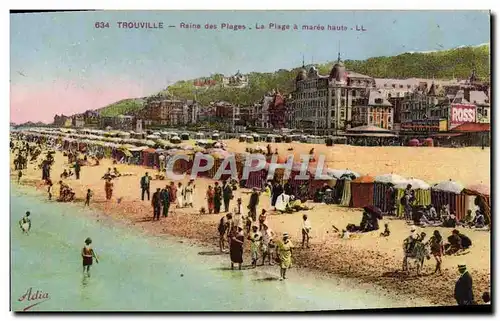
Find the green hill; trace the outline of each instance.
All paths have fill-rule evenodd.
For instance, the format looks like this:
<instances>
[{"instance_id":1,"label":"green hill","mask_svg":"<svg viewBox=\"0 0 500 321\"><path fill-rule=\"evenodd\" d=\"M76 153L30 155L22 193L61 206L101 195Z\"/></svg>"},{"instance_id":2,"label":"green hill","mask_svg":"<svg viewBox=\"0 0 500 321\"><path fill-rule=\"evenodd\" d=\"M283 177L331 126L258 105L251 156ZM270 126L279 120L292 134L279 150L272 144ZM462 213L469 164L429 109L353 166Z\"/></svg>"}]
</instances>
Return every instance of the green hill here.
<instances>
[{"instance_id":1,"label":"green hill","mask_svg":"<svg viewBox=\"0 0 500 321\"><path fill-rule=\"evenodd\" d=\"M101 116L116 116L121 114L124 115L128 113L134 112L139 110L143 108L144 104L143 99L126 99L119 101L104 107L97 110Z\"/></svg>"},{"instance_id":2,"label":"green hill","mask_svg":"<svg viewBox=\"0 0 500 321\"><path fill-rule=\"evenodd\" d=\"M379 78L427 78L450 79L454 77L464 79L470 75L472 69L476 68L477 76L484 80L489 80L490 70L490 50L489 45L474 47L465 47L448 50L426 53L407 53L390 57L377 57L364 60L345 60L344 64L348 70ZM192 80L178 82L168 87L168 93L178 98L194 99L196 91L197 100L203 104L207 104L212 101L222 100L243 105L250 105L262 99L263 95L274 88L278 88L282 92L287 93L293 90L293 81L299 69L299 67L291 70L281 70L271 73L265 73L253 72L247 75L249 79L249 86L241 89L222 88L222 86L215 86L202 89L196 89ZM328 75L334 62L317 65L320 74ZM218 74L207 77L206 79L220 80L222 76Z\"/></svg>"}]
</instances>

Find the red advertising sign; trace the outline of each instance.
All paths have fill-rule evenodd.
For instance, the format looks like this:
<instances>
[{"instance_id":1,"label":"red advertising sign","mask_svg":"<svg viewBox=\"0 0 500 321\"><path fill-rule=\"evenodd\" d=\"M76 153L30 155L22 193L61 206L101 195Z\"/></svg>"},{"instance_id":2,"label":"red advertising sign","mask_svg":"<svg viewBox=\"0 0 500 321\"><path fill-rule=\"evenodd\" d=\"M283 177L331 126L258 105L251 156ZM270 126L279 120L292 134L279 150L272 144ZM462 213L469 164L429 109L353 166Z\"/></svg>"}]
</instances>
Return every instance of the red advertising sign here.
<instances>
[{"instance_id":1,"label":"red advertising sign","mask_svg":"<svg viewBox=\"0 0 500 321\"><path fill-rule=\"evenodd\" d=\"M476 106L474 105L452 104L450 110L450 129L458 126L465 123L476 123Z\"/></svg>"}]
</instances>

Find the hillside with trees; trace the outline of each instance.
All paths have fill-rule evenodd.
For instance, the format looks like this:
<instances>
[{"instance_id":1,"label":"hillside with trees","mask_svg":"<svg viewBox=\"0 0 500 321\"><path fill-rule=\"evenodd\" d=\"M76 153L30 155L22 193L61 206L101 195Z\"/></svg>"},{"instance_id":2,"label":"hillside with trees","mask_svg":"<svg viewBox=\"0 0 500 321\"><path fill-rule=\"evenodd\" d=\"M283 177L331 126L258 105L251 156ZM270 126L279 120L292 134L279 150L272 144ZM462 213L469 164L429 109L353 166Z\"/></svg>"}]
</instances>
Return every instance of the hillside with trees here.
<instances>
[{"instance_id":1,"label":"hillside with trees","mask_svg":"<svg viewBox=\"0 0 500 321\"><path fill-rule=\"evenodd\" d=\"M116 116L121 114L124 115L133 112L137 111L143 108L144 104L143 99L126 99L119 101L104 107L97 110L102 117L107 117Z\"/></svg>"},{"instance_id":2,"label":"hillside with trees","mask_svg":"<svg viewBox=\"0 0 500 321\"><path fill-rule=\"evenodd\" d=\"M456 78L465 80L470 74L474 67L478 77L483 80L489 80L490 70L490 48L488 44L476 47L465 47L448 50L425 53L406 53L389 57L377 57L364 60L345 60L344 64L348 70L379 78L427 78L448 79ZM168 87L168 92L176 98L194 99L196 93L196 99L203 104L207 104L213 101L222 100L241 105L249 105L261 100L265 93L273 89L277 89L285 93L292 91L295 77L300 68L289 70L281 69L272 73L266 73L252 72L248 74L249 82L248 87L240 89L224 88L220 85L204 88L195 88L194 80L180 81ZM320 74L328 75L335 61L323 64L316 65ZM221 81L222 75L214 75L204 79Z\"/></svg>"}]
</instances>

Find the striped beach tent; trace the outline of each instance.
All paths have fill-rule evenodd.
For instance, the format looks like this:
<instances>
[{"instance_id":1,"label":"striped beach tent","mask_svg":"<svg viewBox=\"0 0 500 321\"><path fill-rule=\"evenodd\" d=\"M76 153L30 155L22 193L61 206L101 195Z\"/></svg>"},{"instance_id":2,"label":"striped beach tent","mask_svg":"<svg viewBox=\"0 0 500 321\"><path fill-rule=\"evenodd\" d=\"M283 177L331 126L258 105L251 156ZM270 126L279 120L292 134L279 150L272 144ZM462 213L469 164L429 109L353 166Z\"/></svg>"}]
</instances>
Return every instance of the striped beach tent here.
<instances>
[{"instance_id":1,"label":"striped beach tent","mask_svg":"<svg viewBox=\"0 0 500 321\"><path fill-rule=\"evenodd\" d=\"M415 200L413 204L415 206L427 206L431 204L431 194L430 185L423 181L418 179L411 178L404 182L395 185L396 191L396 215L399 217L404 217L404 207L401 203L401 198L403 197L405 189L410 185L415 194Z\"/></svg>"},{"instance_id":2,"label":"striped beach tent","mask_svg":"<svg viewBox=\"0 0 500 321\"><path fill-rule=\"evenodd\" d=\"M267 165L263 168L257 171L250 171L247 179L245 183L245 187L248 188L256 188L263 189L265 184L268 171L268 165L266 164ZM250 165L250 168L257 168L259 161L255 159L254 159Z\"/></svg>"},{"instance_id":3,"label":"striped beach tent","mask_svg":"<svg viewBox=\"0 0 500 321\"><path fill-rule=\"evenodd\" d=\"M431 187L431 199L432 203L437 210L441 209L443 205L449 205L450 213L454 212L458 220L465 219L466 209L466 197L465 193L462 193L464 189L463 185L457 182L450 180L442 182Z\"/></svg>"},{"instance_id":4,"label":"striped beach tent","mask_svg":"<svg viewBox=\"0 0 500 321\"><path fill-rule=\"evenodd\" d=\"M380 209L384 213L389 212L389 207L395 204L395 196L393 200L389 194L388 194L390 187L401 183L406 181L407 179L399 175L391 173L392 174L388 174L380 175L375 177L374 188L374 205Z\"/></svg>"}]
</instances>

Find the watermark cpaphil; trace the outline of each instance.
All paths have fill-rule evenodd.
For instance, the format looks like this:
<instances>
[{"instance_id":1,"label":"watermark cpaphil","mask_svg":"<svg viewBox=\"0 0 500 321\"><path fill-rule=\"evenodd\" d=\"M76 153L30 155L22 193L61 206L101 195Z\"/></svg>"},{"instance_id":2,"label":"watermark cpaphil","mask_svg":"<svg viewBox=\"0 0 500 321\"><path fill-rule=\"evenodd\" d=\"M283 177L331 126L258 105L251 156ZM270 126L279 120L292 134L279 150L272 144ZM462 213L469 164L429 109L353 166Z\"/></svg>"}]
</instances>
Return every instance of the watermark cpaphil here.
<instances>
[{"instance_id":1,"label":"watermark cpaphil","mask_svg":"<svg viewBox=\"0 0 500 321\"><path fill-rule=\"evenodd\" d=\"M31 287L26 290L26 292L17 300L20 302L24 302L28 305L24 307L22 311L28 311L32 308L50 299L50 298L49 294L39 290L34 291L32 287Z\"/></svg>"},{"instance_id":2,"label":"watermark cpaphil","mask_svg":"<svg viewBox=\"0 0 500 321\"><path fill-rule=\"evenodd\" d=\"M325 180L333 178L326 170L325 161L325 155L320 155L314 165L314 171L311 173L311 161L314 157L310 154L306 154L300 155L300 161L296 162L293 154L287 156L284 163L276 154L272 155L269 162L263 154L249 154L244 157L242 172L238 173L237 159L235 154L231 154L223 159L212 178L218 180L224 175L230 175L230 177L236 179L240 176L242 180L247 180L251 172L258 172L262 170L267 170L267 179L272 180L275 176L276 169L284 169L283 180L289 180L292 171L300 173L293 178L296 180L308 180L312 179L321 180ZM211 155L207 154L197 153L192 160L186 155L173 155L168 160L166 173L169 180L183 180L189 171L189 168L183 168L187 171L179 174L174 171L176 162L183 161L190 165L191 169L190 174L190 179L196 179L200 173L210 172L216 163L215 158Z\"/></svg>"}]
</instances>

